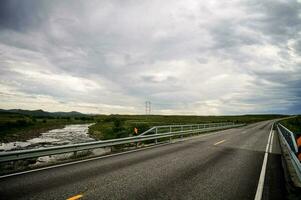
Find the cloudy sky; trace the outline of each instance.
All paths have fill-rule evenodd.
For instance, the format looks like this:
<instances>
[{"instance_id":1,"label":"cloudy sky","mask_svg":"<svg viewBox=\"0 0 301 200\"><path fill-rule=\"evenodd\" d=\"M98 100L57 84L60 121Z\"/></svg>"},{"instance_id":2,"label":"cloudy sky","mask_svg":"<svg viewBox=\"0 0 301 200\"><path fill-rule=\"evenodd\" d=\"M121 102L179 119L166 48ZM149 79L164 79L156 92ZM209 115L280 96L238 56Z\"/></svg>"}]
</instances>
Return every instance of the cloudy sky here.
<instances>
[{"instance_id":1,"label":"cloudy sky","mask_svg":"<svg viewBox=\"0 0 301 200\"><path fill-rule=\"evenodd\" d=\"M210 1L188 0L154 0L150 1L112 0L67 1L19 0L0 0L0 108L44 109L50 111L68 111L75 110L87 113L121 113L140 114L144 113L145 101L152 101L152 114L174 114L207 115L258 113L301 113L301 1L290 0Z\"/></svg>"}]
</instances>

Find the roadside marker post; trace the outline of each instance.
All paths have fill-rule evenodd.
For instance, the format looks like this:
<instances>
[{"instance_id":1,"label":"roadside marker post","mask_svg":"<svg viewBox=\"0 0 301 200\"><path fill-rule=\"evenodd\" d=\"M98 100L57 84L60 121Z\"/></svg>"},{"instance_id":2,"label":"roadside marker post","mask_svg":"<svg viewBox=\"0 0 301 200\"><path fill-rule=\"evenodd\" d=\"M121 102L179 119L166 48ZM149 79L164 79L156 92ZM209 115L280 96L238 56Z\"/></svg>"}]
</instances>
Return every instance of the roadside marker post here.
<instances>
[{"instance_id":1,"label":"roadside marker post","mask_svg":"<svg viewBox=\"0 0 301 200\"><path fill-rule=\"evenodd\" d=\"M138 134L138 128L135 127L134 130L134 132L137 136ZM137 148L139 146L139 142L137 142L136 145Z\"/></svg>"}]
</instances>

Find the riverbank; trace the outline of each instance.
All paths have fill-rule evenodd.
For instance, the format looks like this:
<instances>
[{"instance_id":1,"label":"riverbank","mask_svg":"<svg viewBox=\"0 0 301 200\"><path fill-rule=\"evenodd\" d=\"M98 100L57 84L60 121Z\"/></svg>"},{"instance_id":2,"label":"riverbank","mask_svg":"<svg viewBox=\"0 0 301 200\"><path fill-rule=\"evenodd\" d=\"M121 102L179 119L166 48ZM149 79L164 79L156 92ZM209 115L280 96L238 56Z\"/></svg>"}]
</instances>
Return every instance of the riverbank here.
<instances>
[{"instance_id":1,"label":"riverbank","mask_svg":"<svg viewBox=\"0 0 301 200\"><path fill-rule=\"evenodd\" d=\"M89 136L88 133L89 126L93 125L90 123L87 124L78 124L66 125L65 127L57 129L53 129L42 133L37 137L24 141L17 141L5 143L1 143L0 146L0 151L5 151L20 150L37 148L55 146L79 143L93 141L95 140Z\"/></svg>"},{"instance_id":2,"label":"riverbank","mask_svg":"<svg viewBox=\"0 0 301 200\"><path fill-rule=\"evenodd\" d=\"M22 150L37 149L57 146L64 145L77 144L79 143L96 141L88 135L88 130L92 123L87 123L85 124L77 124L67 125L63 128L50 130L42 133L37 137L30 139L26 141L17 141L5 143L0 143L0 152L5 152ZM77 159L83 157L102 154L106 153L109 149L96 149L98 150L85 151L81 151L74 154L74 152L55 155L47 156L41 156L43 157L21 160L15 162L1 163L0 166L0 175L5 173L33 168L41 166L45 166L57 163L63 162L70 159Z\"/></svg>"},{"instance_id":3,"label":"riverbank","mask_svg":"<svg viewBox=\"0 0 301 200\"><path fill-rule=\"evenodd\" d=\"M17 141L26 141L33 138L39 137L41 133L43 133L53 129L57 129L64 128L66 125L75 124L93 123L94 122L92 117L67 117L55 116L35 116L27 115L12 113L0 113L0 143L5 143Z\"/></svg>"},{"instance_id":4,"label":"riverbank","mask_svg":"<svg viewBox=\"0 0 301 200\"><path fill-rule=\"evenodd\" d=\"M1 135L0 140L1 143L4 143L18 141L22 142L30 139L38 137L43 133L53 129L65 128L63 127L67 124L52 124L50 125L48 124L40 127L35 126L31 126L24 128L17 130L19 129L15 129L11 131L11 133L9 132L4 135Z\"/></svg>"}]
</instances>

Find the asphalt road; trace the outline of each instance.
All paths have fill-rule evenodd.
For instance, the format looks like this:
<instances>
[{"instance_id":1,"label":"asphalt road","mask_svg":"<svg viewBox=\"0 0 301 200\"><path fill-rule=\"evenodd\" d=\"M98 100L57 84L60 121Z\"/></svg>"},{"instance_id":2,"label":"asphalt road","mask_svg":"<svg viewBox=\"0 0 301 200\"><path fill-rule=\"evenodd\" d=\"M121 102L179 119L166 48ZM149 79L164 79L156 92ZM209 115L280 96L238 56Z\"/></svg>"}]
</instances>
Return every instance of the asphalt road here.
<instances>
[{"instance_id":1,"label":"asphalt road","mask_svg":"<svg viewBox=\"0 0 301 200\"><path fill-rule=\"evenodd\" d=\"M194 137L187 140L130 153L76 164L0 179L0 199L48 199L66 199L78 195L82 195L82 199L198 199L240 199L254 199L257 188L271 126L273 121L267 121L239 128L226 130ZM285 191L283 173L280 158L280 152L277 134L273 138L272 152L269 156L263 192L263 199L284 199Z\"/></svg>"}]
</instances>

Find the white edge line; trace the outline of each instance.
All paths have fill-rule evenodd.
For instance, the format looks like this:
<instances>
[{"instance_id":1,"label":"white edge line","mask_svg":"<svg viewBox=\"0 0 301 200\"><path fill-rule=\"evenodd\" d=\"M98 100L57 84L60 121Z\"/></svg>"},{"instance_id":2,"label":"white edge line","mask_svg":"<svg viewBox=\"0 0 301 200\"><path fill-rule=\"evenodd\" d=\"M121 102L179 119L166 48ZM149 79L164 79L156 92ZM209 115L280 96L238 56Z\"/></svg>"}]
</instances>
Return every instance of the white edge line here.
<instances>
[{"instance_id":1,"label":"white edge line","mask_svg":"<svg viewBox=\"0 0 301 200\"><path fill-rule=\"evenodd\" d=\"M264 185L266 170L268 155L269 152L268 152L271 141L271 136L274 124L275 123L273 123L270 131L266 148L263 162L262 167L258 184L256 194L254 200L261 200L262 198L263 189Z\"/></svg>"},{"instance_id":2,"label":"white edge line","mask_svg":"<svg viewBox=\"0 0 301 200\"><path fill-rule=\"evenodd\" d=\"M272 153L273 143L273 141L275 133L273 130L271 134L273 134L271 136L271 140L269 149L269 153Z\"/></svg>"},{"instance_id":3,"label":"white edge line","mask_svg":"<svg viewBox=\"0 0 301 200\"><path fill-rule=\"evenodd\" d=\"M107 158L130 153L141 151L148 149L162 146L170 144L174 144L172 143L162 143L164 144L159 144L150 146L148 147L144 147L140 149L136 149L123 152L117 153L101 156L90 158L82 160L76 161L60 164L55 165L51 166L34 169L26 171L9 174L0 176L0 180L1 179L14 176L30 173L41 171L49 169L57 168L70 165L86 162L95 160ZM189 137L184 139L180 140L175 139L175 142L183 142L189 140L197 138L195 137L199 138L211 135L215 135L219 133L225 132L234 129L232 128L224 130L223 130L210 133L206 133L202 134L203 135Z\"/></svg>"}]
</instances>

